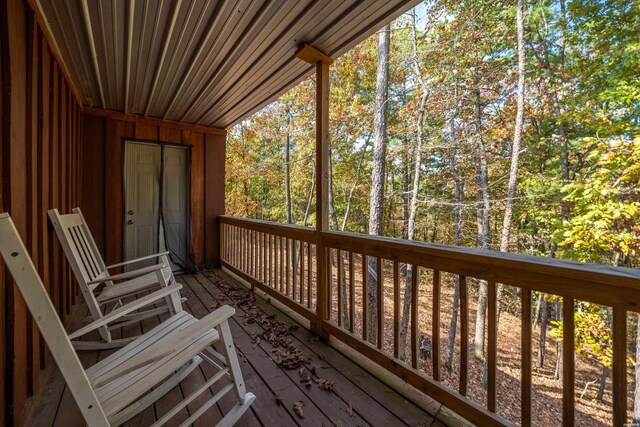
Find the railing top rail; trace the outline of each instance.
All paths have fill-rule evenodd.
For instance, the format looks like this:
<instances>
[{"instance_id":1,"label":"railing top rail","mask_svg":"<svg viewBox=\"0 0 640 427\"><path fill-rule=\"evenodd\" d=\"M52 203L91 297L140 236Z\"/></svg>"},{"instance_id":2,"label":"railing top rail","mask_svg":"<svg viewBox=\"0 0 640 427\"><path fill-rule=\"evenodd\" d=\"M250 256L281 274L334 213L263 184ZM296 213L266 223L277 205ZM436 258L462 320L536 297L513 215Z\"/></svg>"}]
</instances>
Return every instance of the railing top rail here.
<instances>
[{"instance_id":1,"label":"railing top rail","mask_svg":"<svg viewBox=\"0 0 640 427\"><path fill-rule=\"evenodd\" d=\"M306 227L297 225L279 223L262 220L237 217L227 215L223 215L219 217L220 219L220 223L246 228L251 230L273 234L301 241L315 243L316 238L315 229L310 227Z\"/></svg>"},{"instance_id":2,"label":"railing top rail","mask_svg":"<svg viewBox=\"0 0 640 427\"><path fill-rule=\"evenodd\" d=\"M606 298L607 304L627 306L633 310L640 310L636 303L640 303L640 270L635 269L517 254L404 240L353 233L333 231L324 231L321 237L326 246L409 263L453 273L466 275L561 295L568 295L586 299L593 298L593 303ZM623 301L627 297L633 297L634 301Z\"/></svg>"}]
</instances>

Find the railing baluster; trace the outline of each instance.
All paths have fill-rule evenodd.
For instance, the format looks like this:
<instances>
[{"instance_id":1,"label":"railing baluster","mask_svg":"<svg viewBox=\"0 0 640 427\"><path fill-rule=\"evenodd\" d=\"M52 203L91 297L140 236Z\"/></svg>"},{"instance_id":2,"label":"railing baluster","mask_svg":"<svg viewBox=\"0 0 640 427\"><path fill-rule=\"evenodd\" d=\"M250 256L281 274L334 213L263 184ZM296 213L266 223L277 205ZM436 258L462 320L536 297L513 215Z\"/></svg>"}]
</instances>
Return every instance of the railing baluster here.
<instances>
[{"instance_id":1,"label":"railing baluster","mask_svg":"<svg viewBox=\"0 0 640 427\"><path fill-rule=\"evenodd\" d=\"M240 237L240 270L246 273L246 229L242 228L240 228L239 239Z\"/></svg>"},{"instance_id":2,"label":"railing baluster","mask_svg":"<svg viewBox=\"0 0 640 427\"><path fill-rule=\"evenodd\" d=\"M488 353L487 357L488 367L488 381L487 402L487 406L490 411L495 412L496 410L496 379L497 357L497 306L496 283L492 281L487 282L488 296L488 319L487 323L488 329Z\"/></svg>"},{"instance_id":3,"label":"railing baluster","mask_svg":"<svg viewBox=\"0 0 640 427\"><path fill-rule=\"evenodd\" d=\"M307 307L311 309L312 295L312 262L311 249L312 245L309 241L307 244L307 272L308 276L307 281Z\"/></svg>"},{"instance_id":4,"label":"railing baluster","mask_svg":"<svg viewBox=\"0 0 640 427\"><path fill-rule=\"evenodd\" d=\"M258 265L256 254L257 254L257 235L258 235L257 231L252 231L252 238L251 243L252 253L251 257L252 261L252 277L256 278L257 277Z\"/></svg>"},{"instance_id":5,"label":"railing baluster","mask_svg":"<svg viewBox=\"0 0 640 427\"><path fill-rule=\"evenodd\" d=\"M337 297L338 311L337 309L338 317L338 325L343 327L343 320L342 322L343 315L343 311L342 302L343 304L342 292L343 288L342 283L342 272L343 268L342 257L342 252L339 248L337 251Z\"/></svg>"},{"instance_id":6,"label":"railing baluster","mask_svg":"<svg viewBox=\"0 0 640 427\"><path fill-rule=\"evenodd\" d=\"M285 247L286 251L285 254L286 260L285 265L286 265L285 269L286 287L286 295L289 296L291 295L290 282L291 265L290 260L290 249L291 239L286 238L288 239L285 239Z\"/></svg>"},{"instance_id":7,"label":"railing baluster","mask_svg":"<svg viewBox=\"0 0 640 427\"><path fill-rule=\"evenodd\" d=\"M363 319L362 326L363 324L362 335L362 339L367 341L368 317L368 309L367 286L367 278L368 274L367 263L367 256L363 252L362 257L362 309Z\"/></svg>"},{"instance_id":8,"label":"railing baluster","mask_svg":"<svg viewBox=\"0 0 640 427\"><path fill-rule=\"evenodd\" d=\"M441 279L439 270L433 270L433 291L432 314L432 352L433 378L438 381L440 380L440 358L439 354L440 346L440 287Z\"/></svg>"},{"instance_id":9,"label":"railing baluster","mask_svg":"<svg viewBox=\"0 0 640 427\"><path fill-rule=\"evenodd\" d=\"M328 310L329 320L331 321L332 316L333 312L333 276L332 272L333 262L333 249L329 248L326 248L326 252L327 256L326 260L327 276L327 288Z\"/></svg>"},{"instance_id":10,"label":"railing baluster","mask_svg":"<svg viewBox=\"0 0 640 427\"><path fill-rule=\"evenodd\" d=\"M613 326L612 324L613 335L613 425L617 426L626 424L627 420L627 377L626 362L627 344L626 340L627 336L627 332L626 311L624 309L613 307Z\"/></svg>"},{"instance_id":11,"label":"railing baluster","mask_svg":"<svg viewBox=\"0 0 640 427\"><path fill-rule=\"evenodd\" d=\"M238 243L237 234L237 227L233 226L235 227L232 227L232 252L232 264L234 267L238 267L237 264L237 247Z\"/></svg>"},{"instance_id":12,"label":"railing baluster","mask_svg":"<svg viewBox=\"0 0 640 427\"><path fill-rule=\"evenodd\" d=\"M418 286L419 268L416 264L412 266L411 287L411 340L412 364L413 368L418 368Z\"/></svg>"},{"instance_id":13,"label":"railing baluster","mask_svg":"<svg viewBox=\"0 0 640 427\"><path fill-rule=\"evenodd\" d=\"M394 297L393 298L394 303L393 310L394 340L393 354L395 358L399 358L399 339L400 317L400 297L399 274L399 268L398 261L394 259L393 266L393 286L394 288L393 293Z\"/></svg>"},{"instance_id":14,"label":"railing baluster","mask_svg":"<svg viewBox=\"0 0 640 427\"><path fill-rule=\"evenodd\" d=\"M521 331L521 387L521 420L522 426L527 426L531 425L531 387L532 383L531 374L531 354L532 340L531 336L532 332L531 313L531 290L521 289L521 308L522 312Z\"/></svg>"},{"instance_id":15,"label":"railing baluster","mask_svg":"<svg viewBox=\"0 0 640 427\"><path fill-rule=\"evenodd\" d=\"M355 307L355 287L354 268L353 264L354 262L354 257L353 252L350 251L349 254L349 329L352 334L354 331Z\"/></svg>"},{"instance_id":16,"label":"railing baluster","mask_svg":"<svg viewBox=\"0 0 640 427\"><path fill-rule=\"evenodd\" d=\"M280 292L283 293L285 292L285 285L286 281L285 276L286 272L285 271L285 243L286 239L285 238L281 236L280 239Z\"/></svg>"},{"instance_id":17,"label":"railing baluster","mask_svg":"<svg viewBox=\"0 0 640 427\"><path fill-rule=\"evenodd\" d=\"M297 240L292 240L292 287L293 293L292 298L295 302L298 293L297 290L297 275L298 271L297 256Z\"/></svg>"},{"instance_id":18,"label":"railing baluster","mask_svg":"<svg viewBox=\"0 0 640 427\"><path fill-rule=\"evenodd\" d=\"M270 288L274 288L273 283L273 273L274 257L275 255L273 243L276 237L270 234L268 236L268 280Z\"/></svg>"},{"instance_id":19,"label":"railing baluster","mask_svg":"<svg viewBox=\"0 0 640 427\"><path fill-rule=\"evenodd\" d=\"M299 289L298 296L300 304L303 305L303 295L304 273L304 242L300 240L299 247L299 258L295 261L299 263L299 276L298 283ZM295 295L294 298L295 300Z\"/></svg>"},{"instance_id":20,"label":"railing baluster","mask_svg":"<svg viewBox=\"0 0 640 427\"><path fill-rule=\"evenodd\" d=\"M461 349L460 352L460 379L459 390L460 394L466 396L467 392L468 360L468 343L469 339L468 326L468 306L467 287L466 276L459 275L459 282L460 308L460 336Z\"/></svg>"},{"instance_id":21,"label":"railing baluster","mask_svg":"<svg viewBox=\"0 0 640 427\"><path fill-rule=\"evenodd\" d=\"M383 343L384 331L383 327L384 315L384 293L383 288L382 259L378 256L376 265L377 285L377 345L379 349L382 349Z\"/></svg>"},{"instance_id":22,"label":"railing baluster","mask_svg":"<svg viewBox=\"0 0 640 427\"><path fill-rule=\"evenodd\" d=\"M563 369L563 425L575 425L575 402L574 379L575 374L574 355L574 298L563 297L563 306L562 310L563 314Z\"/></svg>"}]
</instances>

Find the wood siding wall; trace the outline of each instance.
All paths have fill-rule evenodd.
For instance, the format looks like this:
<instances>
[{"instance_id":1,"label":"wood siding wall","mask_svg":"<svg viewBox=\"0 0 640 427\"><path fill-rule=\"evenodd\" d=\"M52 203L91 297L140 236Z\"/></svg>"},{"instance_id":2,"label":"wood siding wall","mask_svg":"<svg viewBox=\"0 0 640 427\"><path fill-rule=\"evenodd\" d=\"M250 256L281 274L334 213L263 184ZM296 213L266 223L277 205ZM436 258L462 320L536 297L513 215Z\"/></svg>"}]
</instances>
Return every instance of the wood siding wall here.
<instances>
[{"instance_id":1,"label":"wood siding wall","mask_svg":"<svg viewBox=\"0 0 640 427\"><path fill-rule=\"evenodd\" d=\"M47 219L46 211L54 206L66 212L79 202L78 176L80 107L30 7L21 0L8 0L0 3L0 66L2 78L0 101L2 116L0 131L0 211L10 213L62 318L67 318L75 301L75 285L69 268ZM38 329L0 260L0 371L0 425L22 425L21 413L42 382L44 369L52 364Z\"/></svg>"},{"instance_id":2,"label":"wood siding wall","mask_svg":"<svg viewBox=\"0 0 640 427\"><path fill-rule=\"evenodd\" d=\"M161 141L191 146L191 205L189 255L199 268L219 266L218 233L217 217L224 213L224 187L225 131L210 129L172 122L150 119L110 112L105 110L87 109L83 114L83 129L81 163L80 206L94 235L96 242L108 264L119 262L123 259L124 194L123 189L124 165L124 139Z\"/></svg>"}]
</instances>

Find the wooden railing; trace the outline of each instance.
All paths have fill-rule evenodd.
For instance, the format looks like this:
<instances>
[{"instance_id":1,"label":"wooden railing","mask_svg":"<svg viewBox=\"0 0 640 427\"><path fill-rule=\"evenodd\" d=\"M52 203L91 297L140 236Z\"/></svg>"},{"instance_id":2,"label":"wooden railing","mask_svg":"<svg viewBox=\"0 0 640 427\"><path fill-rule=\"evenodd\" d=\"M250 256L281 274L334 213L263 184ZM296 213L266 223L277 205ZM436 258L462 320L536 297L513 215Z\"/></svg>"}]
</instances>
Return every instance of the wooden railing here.
<instances>
[{"instance_id":1,"label":"wooden railing","mask_svg":"<svg viewBox=\"0 0 640 427\"><path fill-rule=\"evenodd\" d=\"M496 382L498 353L497 345L499 308L497 302L498 283L511 286L518 290L512 294L519 304L519 331L512 331L520 334L520 423L530 426L532 417L532 292L537 291L562 298L562 424L575 425L575 338L574 309L576 300L604 305L612 309L613 373L613 425L623 425L627 419L627 311L640 311L640 271L528 256L329 231L317 234L314 229L225 216L221 220L221 243L223 264L249 282L310 320L313 327L333 336L470 421L480 425L498 424L509 425L511 421L498 414ZM476 308L475 299L470 297L470 284L486 281L488 291L486 401L482 404L468 396L470 340L469 327L470 308ZM457 383L443 381L442 323L451 321L451 310L443 310L443 284L455 284L458 289L459 316L458 320ZM316 283L317 267L315 261L317 246L326 251L328 284ZM326 304L328 318L319 318L320 304ZM314 302L318 294L327 296L327 301ZM318 286L326 286L326 292L318 293Z\"/></svg>"}]
</instances>

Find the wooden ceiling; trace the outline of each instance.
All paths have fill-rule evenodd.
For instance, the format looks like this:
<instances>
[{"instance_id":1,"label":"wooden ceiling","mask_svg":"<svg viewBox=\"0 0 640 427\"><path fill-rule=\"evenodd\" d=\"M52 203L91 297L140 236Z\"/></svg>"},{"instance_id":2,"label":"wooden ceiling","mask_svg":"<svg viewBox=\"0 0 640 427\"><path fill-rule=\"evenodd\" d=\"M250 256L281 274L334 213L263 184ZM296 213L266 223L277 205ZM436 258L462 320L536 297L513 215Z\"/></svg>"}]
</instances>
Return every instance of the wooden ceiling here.
<instances>
[{"instance_id":1,"label":"wooden ceiling","mask_svg":"<svg viewBox=\"0 0 640 427\"><path fill-rule=\"evenodd\" d=\"M339 56L401 14L417 4L420 0L146 0L36 0L40 10L78 93L84 105L151 117L222 128L227 128L263 107L312 73L313 67L295 57L296 50L305 42L333 57Z\"/></svg>"}]
</instances>

